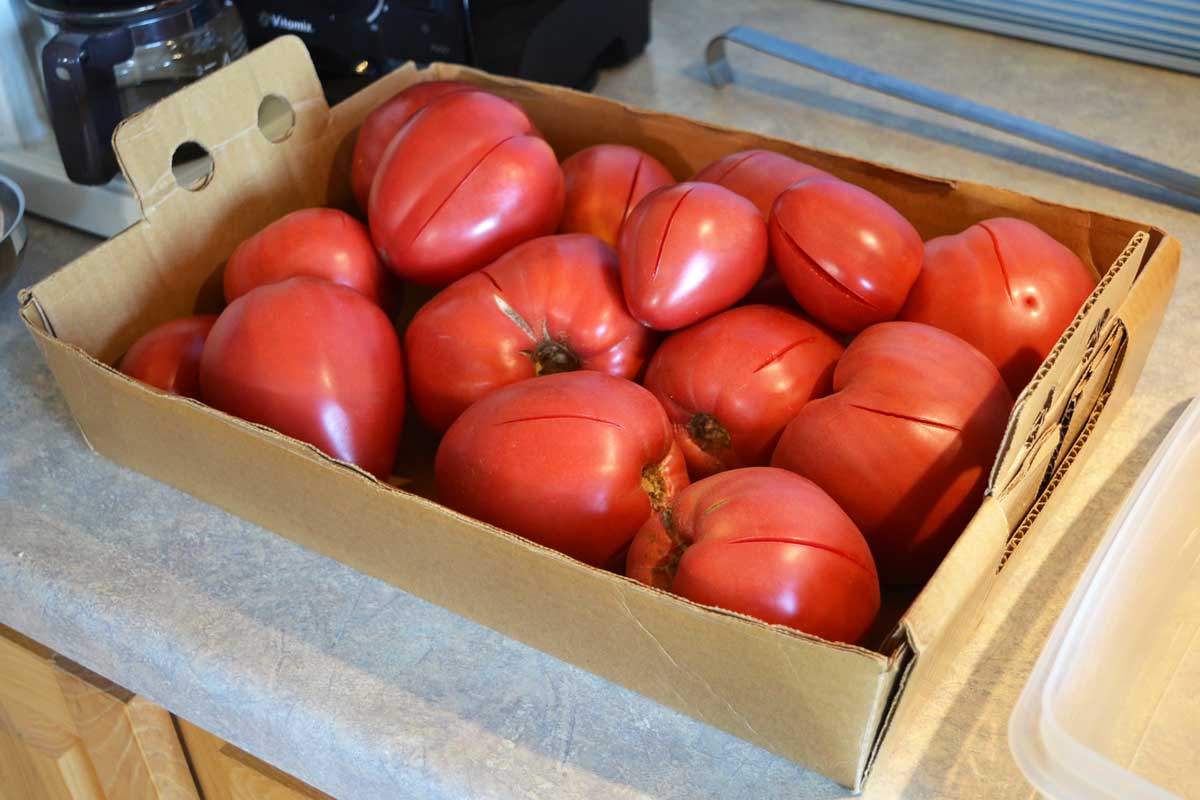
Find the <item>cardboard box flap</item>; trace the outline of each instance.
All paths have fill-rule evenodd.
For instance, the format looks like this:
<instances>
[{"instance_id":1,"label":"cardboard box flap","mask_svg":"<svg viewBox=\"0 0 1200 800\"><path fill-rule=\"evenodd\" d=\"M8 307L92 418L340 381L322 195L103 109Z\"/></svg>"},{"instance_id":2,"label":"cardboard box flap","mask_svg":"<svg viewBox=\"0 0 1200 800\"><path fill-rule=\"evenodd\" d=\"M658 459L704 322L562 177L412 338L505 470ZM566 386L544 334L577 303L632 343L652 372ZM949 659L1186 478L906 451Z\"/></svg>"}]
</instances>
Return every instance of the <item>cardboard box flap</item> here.
<instances>
[{"instance_id":1,"label":"cardboard box flap","mask_svg":"<svg viewBox=\"0 0 1200 800\"><path fill-rule=\"evenodd\" d=\"M245 197L269 202L267 189L285 186L310 202L321 202L327 177L315 158L305 159L307 149L320 145L331 117L319 81L304 44L295 36L284 36L240 59L237 69L223 69L185 87L121 122L112 140L122 170L142 208L143 218L154 223L179 221L181 212L194 219L220 212L234 198L234 205L245 206ZM172 167L178 148L189 141L199 145L212 157L212 172L204 179L202 167L192 173L200 179L190 188L183 186ZM279 130L266 130L269 113L282 102L294 114L294 124ZM268 136L283 137L273 142Z\"/></svg>"},{"instance_id":2,"label":"cardboard box flap","mask_svg":"<svg viewBox=\"0 0 1200 800\"><path fill-rule=\"evenodd\" d=\"M119 124L113 142L122 170L141 206L144 219L22 294L22 303L33 303L44 320L43 328L111 364L139 334L176 316L219 310L221 303L220 271L226 257L242 240L289 211L316 205L345 205L349 196L347 175L353 128L336 127L306 48L298 38L286 35L238 60L236 69L223 69L185 87ZM197 142L212 157L212 174L189 189L180 184L172 167L174 153L186 142ZM85 313L60 313L81 292L94 298ZM339 148L348 150L344 158L337 158Z\"/></svg>"},{"instance_id":3,"label":"cardboard box flap","mask_svg":"<svg viewBox=\"0 0 1200 800\"><path fill-rule=\"evenodd\" d=\"M989 482L989 492L1000 500L1011 526L1015 528L1028 511L1039 491L1047 472L1053 472L1055 464L1047 462L1046 450L1056 448L1055 431L1061 426L1071 397L1077 393L1080 382L1095 377L1088 369L1100 343L1105 341L1116 321L1115 310L1129 293L1144 258L1149 241L1149 234L1140 230L1132 238L1104 275L1088 300L1079 311L1035 376L1018 397L1003 444L995 462ZM1040 462L1043 469L1033 469L1032 465Z\"/></svg>"}]
</instances>

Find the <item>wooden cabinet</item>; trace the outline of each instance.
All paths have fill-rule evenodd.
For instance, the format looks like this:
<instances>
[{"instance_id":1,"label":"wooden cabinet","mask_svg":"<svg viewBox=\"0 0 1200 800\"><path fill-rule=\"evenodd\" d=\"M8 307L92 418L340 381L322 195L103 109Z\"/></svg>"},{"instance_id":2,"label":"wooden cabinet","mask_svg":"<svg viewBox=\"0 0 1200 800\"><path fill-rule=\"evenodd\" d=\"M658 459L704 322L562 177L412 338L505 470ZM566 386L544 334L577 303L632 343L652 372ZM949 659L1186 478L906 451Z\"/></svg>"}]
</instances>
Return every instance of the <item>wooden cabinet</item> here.
<instances>
[{"instance_id":1,"label":"wooden cabinet","mask_svg":"<svg viewBox=\"0 0 1200 800\"><path fill-rule=\"evenodd\" d=\"M258 760L209 733L171 715L166 710L85 669L0 624L0 800L234 800L304 800L327 797L298 780Z\"/></svg>"},{"instance_id":2,"label":"wooden cabinet","mask_svg":"<svg viewBox=\"0 0 1200 800\"><path fill-rule=\"evenodd\" d=\"M315 798L326 800L329 796L319 792L306 784L225 742L218 737L179 718L179 730L195 772L197 781L206 800L311 800Z\"/></svg>"},{"instance_id":3,"label":"wooden cabinet","mask_svg":"<svg viewBox=\"0 0 1200 800\"><path fill-rule=\"evenodd\" d=\"M33 798L84 800L115 798L154 798L158 800L200 800L170 716L166 711L5 628L0 628L0 798L18 800Z\"/></svg>"}]
</instances>

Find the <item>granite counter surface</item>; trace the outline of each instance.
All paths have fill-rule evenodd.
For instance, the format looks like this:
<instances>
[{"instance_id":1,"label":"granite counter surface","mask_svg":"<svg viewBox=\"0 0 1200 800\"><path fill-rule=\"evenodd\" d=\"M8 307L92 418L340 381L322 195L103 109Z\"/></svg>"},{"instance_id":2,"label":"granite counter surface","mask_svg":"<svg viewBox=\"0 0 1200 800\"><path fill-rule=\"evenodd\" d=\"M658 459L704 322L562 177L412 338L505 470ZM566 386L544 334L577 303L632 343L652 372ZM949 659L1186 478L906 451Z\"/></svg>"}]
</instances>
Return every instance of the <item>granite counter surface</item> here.
<instances>
[{"instance_id":1,"label":"granite counter surface","mask_svg":"<svg viewBox=\"0 0 1200 800\"><path fill-rule=\"evenodd\" d=\"M88 450L34 345L15 315L15 285L0 302L0 620L327 792L348 798L614 798L841 797L846 790L815 774L381 583L102 458ZM749 23L813 47L1193 170L1200 166L1200 78L825 2L720 3L655 0L653 41L645 57L603 76L596 92L632 103L759 131L929 174L976 180L1156 224L1183 240L1184 260L1176 293L1139 386L1070 496L1056 503L1053 524L1024 546L1035 549L992 601L975 636L957 657L948 681L888 738L866 790L867 797L1028 796L1033 792L1014 765L1005 739L1008 715L1043 642L1113 512L1189 397L1200 393L1200 203L1024 142L731 48L737 83L718 91L705 82L701 57L707 38L733 24ZM95 239L33 219L27 261L16 284L29 285L95 244Z\"/></svg>"}]
</instances>

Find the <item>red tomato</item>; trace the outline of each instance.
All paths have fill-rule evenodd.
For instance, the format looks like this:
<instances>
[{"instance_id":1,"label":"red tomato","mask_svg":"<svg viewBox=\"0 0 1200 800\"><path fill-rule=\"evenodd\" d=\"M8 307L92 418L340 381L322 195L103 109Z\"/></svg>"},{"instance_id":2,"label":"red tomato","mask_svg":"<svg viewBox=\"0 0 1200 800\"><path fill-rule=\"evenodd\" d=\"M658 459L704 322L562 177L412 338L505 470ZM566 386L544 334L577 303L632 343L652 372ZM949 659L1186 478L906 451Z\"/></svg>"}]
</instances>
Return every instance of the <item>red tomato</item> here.
<instances>
[{"instance_id":1,"label":"red tomato","mask_svg":"<svg viewBox=\"0 0 1200 800\"><path fill-rule=\"evenodd\" d=\"M616 247L621 226L638 202L652 190L674 183L673 175L659 162L634 147L606 144L585 148L562 162L565 185L566 199L560 231L589 233Z\"/></svg>"},{"instance_id":2,"label":"red tomato","mask_svg":"<svg viewBox=\"0 0 1200 800\"><path fill-rule=\"evenodd\" d=\"M205 346L201 362L202 399L210 405L251 422L262 424L318 447L328 455L356 465L382 479L388 478L395 456L404 413L403 361L399 341L391 324L381 309L350 288L318 279L298 277L254 289L231 303L217 320Z\"/></svg>"},{"instance_id":3,"label":"red tomato","mask_svg":"<svg viewBox=\"0 0 1200 800\"><path fill-rule=\"evenodd\" d=\"M351 167L351 188L360 209L366 211L372 181L385 151L394 136L414 114L434 99L453 92L475 90L472 85L457 81L431 81L412 85L401 91L375 109L364 119L356 138Z\"/></svg>"},{"instance_id":4,"label":"red tomato","mask_svg":"<svg viewBox=\"0 0 1200 800\"><path fill-rule=\"evenodd\" d=\"M710 164L695 175L694 181L716 183L750 200L759 210L765 219L769 219L771 209L778 195L795 183L813 177L833 177L822 170L773 151L752 149L733 153ZM792 304L793 300L773 263L768 262L761 278L748 295L754 303Z\"/></svg>"},{"instance_id":5,"label":"red tomato","mask_svg":"<svg viewBox=\"0 0 1200 800\"><path fill-rule=\"evenodd\" d=\"M451 508L517 534L595 566L605 566L622 556L632 537L651 514L662 509L687 482L686 469L661 406L648 391L634 383L599 372L577 371L514 383L489 394L466 410L449 428L436 454L435 477L439 500Z\"/></svg>"},{"instance_id":6,"label":"red tomato","mask_svg":"<svg viewBox=\"0 0 1200 800\"><path fill-rule=\"evenodd\" d=\"M1013 401L995 366L962 339L930 326L906 322L888 322L866 329L850 344L834 372L834 394L809 402L783 432L771 464L803 474L829 493L857 524L870 545L883 582L890 584L914 584L927 580L982 502L989 471L1006 428Z\"/></svg>"},{"instance_id":7,"label":"red tomato","mask_svg":"<svg viewBox=\"0 0 1200 800\"><path fill-rule=\"evenodd\" d=\"M630 379L640 375L657 337L628 313L621 293L616 252L595 237L580 233L537 238L518 246L490 265L455 282L430 300L414 317L405 334L412 399L419 414L430 427L442 432L473 402L502 386L536 376L581 369L595 370Z\"/></svg>"},{"instance_id":8,"label":"red tomato","mask_svg":"<svg viewBox=\"0 0 1200 800\"><path fill-rule=\"evenodd\" d=\"M330 208L309 208L287 214L244 241L235 249L226 264L223 281L225 298L228 303L260 286L300 276L320 278L355 289L373 302L379 303L383 297L387 275L376 253L366 226L342 211Z\"/></svg>"},{"instance_id":9,"label":"red tomato","mask_svg":"<svg viewBox=\"0 0 1200 800\"><path fill-rule=\"evenodd\" d=\"M672 423L693 480L726 469L767 464L781 432L807 401L830 392L834 367L844 349L831 335L796 312L767 305L751 305L731 309L669 336L657 350L647 370L644 385L661 401Z\"/></svg>"},{"instance_id":10,"label":"red tomato","mask_svg":"<svg viewBox=\"0 0 1200 800\"><path fill-rule=\"evenodd\" d=\"M564 202L563 176L551 147L537 135L524 113L514 104L483 91L452 92L433 101L415 114L393 139L382 159L368 201L371 234L386 264L398 275L423 285L443 286L490 262L523 241L556 231Z\"/></svg>"},{"instance_id":11,"label":"red tomato","mask_svg":"<svg viewBox=\"0 0 1200 800\"><path fill-rule=\"evenodd\" d=\"M866 633L880 608L880 587L871 553L861 533L842 509L814 483L789 471L767 467L753 467L726 471L693 484L682 491L671 505L671 513L649 517L629 548L626 573L631 578L675 593L695 602L745 614L773 624L786 625L828 640L854 643Z\"/></svg>"},{"instance_id":12,"label":"red tomato","mask_svg":"<svg viewBox=\"0 0 1200 800\"><path fill-rule=\"evenodd\" d=\"M925 245L924 264L899 317L932 325L958 335L983 352L999 368L1013 394L1020 394L1097 284L1095 276L1074 253L1032 224L1013 218L996 218L977 223L959 234L934 238Z\"/></svg>"},{"instance_id":13,"label":"red tomato","mask_svg":"<svg viewBox=\"0 0 1200 800\"><path fill-rule=\"evenodd\" d=\"M642 199L623 226L620 239L621 276L626 301L634 317L656 330L674 330L699 321L732 306L753 287L763 271L767 253L766 227L751 202L712 183L683 183L655 190Z\"/></svg>"},{"instance_id":14,"label":"red tomato","mask_svg":"<svg viewBox=\"0 0 1200 800\"><path fill-rule=\"evenodd\" d=\"M172 394L199 399L199 363L205 341L217 317L213 315L201 315L175 319L157 326L139 338L129 349L120 361L119 370L135 379Z\"/></svg>"},{"instance_id":15,"label":"red tomato","mask_svg":"<svg viewBox=\"0 0 1200 800\"><path fill-rule=\"evenodd\" d=\"M816 177L833 177L824 171L776 152L758 149L751 149L733 153L710 164L698 172L692 180L718 184L748 199L758 208L764 219L769 218L772 206L779 195L790 186L805 179Z\"/></svg>"},{"instance_id":16,"label":"red tomato","mask_svg":"<svg viewBox=\"0 0 1200 800\"><path fill-rule=\"evenodd\" d=\"M770 218L771 251L777 268L799 305L817 320L838 331L855 333L870 325L892 319L898 313L920 269L923 245L919 234L907 220L883 200L861 188L833 178L818 178L802 181L778 196Z\"/></svg>"}]
</instances>

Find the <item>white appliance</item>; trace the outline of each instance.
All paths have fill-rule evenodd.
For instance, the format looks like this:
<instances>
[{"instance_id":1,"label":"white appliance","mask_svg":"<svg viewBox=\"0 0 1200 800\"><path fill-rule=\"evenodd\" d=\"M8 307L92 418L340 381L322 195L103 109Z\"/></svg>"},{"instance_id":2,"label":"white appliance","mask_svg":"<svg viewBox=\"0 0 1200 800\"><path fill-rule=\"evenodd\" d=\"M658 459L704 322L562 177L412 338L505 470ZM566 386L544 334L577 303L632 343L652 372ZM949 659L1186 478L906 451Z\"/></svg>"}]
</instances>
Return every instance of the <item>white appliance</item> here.
<instances>
[{"instance_id":1,"label":"white appliance","mask_svg":"<svg viewBox=\"0 0 1200 800\"><path fill-rule=\"evenodd\" d=\"M14 180L25 193L27 211L101 236L112 236L140 218L140 210L128 186L120 175L104 186L88 186L72 183L67 177L48 118L40 66L40 48L52 36L52 30L20 0L0 0L0 173Z\"/></svg>"}]
</instances>

